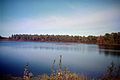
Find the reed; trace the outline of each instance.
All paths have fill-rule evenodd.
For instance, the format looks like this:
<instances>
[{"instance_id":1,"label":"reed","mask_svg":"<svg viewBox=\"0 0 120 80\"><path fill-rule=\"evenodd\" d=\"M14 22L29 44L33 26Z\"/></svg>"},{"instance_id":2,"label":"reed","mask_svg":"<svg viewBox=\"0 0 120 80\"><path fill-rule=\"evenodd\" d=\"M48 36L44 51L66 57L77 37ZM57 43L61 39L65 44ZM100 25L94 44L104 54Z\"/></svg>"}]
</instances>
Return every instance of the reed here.
<instances>
[{"instance_id":1,"label":"reed","mask_svg":"<svg viewBox=\"0 0 120 80\"><path fill-rule=\"evenodd\" d=\"M29 66L27 63L24 69L24 71L23 80L88 80L88 78L87 77L82 75L82 76L72 72L70 72L67 68L66 66L63 70L62 67L62 55L60 55L58 70L53 69L55 68L55 64L56 60L53 61L51 68L51 72L50 76L46 74L40 75L39 75L36 77L31 76L29 72L30 72L28 68L29 68Z\"/></svg>"},{"instance_id":2,"label":"reed","mask_svg":"<svg viewBox=\"0 0 120 80\"><path fill-rule=\"evenodd\" d=\"M112 61L111 64L107 67L106 72L103 76L102 76L98 78L97 79L93 78L92 79L87 76L83 75L80 74L80 75L70 71L70 70L67 69L67 67L63 68L62 65L62 55L60 55L59 66L58 65L58 70L53 69L55 68L55 64L56 60L53 61L51 68L51 74L49 75L46 74L34 76L33 75L30 71L28 62L25 66L24 69L23 79L22 77L15 77L11 75L2 75L0 76L0 80L120 80L120 65L115 65Z\"/></svg>"}]
</instances>

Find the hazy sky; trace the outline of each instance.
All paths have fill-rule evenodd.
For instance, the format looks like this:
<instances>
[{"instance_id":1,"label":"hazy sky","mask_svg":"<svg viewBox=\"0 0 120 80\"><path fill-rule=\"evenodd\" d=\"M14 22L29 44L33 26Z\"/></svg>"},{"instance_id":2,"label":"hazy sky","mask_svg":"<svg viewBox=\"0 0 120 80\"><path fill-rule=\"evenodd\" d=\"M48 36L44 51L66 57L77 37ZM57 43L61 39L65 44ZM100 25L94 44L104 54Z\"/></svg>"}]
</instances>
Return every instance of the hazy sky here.
<instances>
[{"instance_id":1,"label":"hazy sky","mask_svg":"<svg viewBox=\"0 0 120 80\"><path fill-rule=\"evenodd\" d=\"M0 35L5 36L9 36L12 34L53 34L58 35L56 34L69 35L82 35L80 36L86 35L84 36L91 35L98 35L103 34L107 32L120 32L120 0L0 0Z\"/></svg>"}]
</instances>

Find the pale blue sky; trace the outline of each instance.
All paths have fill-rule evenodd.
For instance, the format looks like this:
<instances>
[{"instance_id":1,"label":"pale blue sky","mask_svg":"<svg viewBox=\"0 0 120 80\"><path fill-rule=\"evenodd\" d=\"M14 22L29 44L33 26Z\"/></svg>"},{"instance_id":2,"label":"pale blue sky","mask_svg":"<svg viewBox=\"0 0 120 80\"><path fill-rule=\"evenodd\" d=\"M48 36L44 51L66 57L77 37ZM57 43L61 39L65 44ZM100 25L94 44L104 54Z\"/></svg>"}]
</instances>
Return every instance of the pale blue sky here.
<instances>
[{"instance_id":1,"label":"pale blue sky","mask_svg":"<svg viewBox=\"0 0 120 80\"><path fill-rule=\"evenodd\" d=\"M5 36L9 36L13 34L53 34L58 35L56 34L69 35L79 35L83 36L94 35L98 35L103 34L107 32L120 32L120 0L0 0L0 35Z\"/></svg>"}]
</instances>

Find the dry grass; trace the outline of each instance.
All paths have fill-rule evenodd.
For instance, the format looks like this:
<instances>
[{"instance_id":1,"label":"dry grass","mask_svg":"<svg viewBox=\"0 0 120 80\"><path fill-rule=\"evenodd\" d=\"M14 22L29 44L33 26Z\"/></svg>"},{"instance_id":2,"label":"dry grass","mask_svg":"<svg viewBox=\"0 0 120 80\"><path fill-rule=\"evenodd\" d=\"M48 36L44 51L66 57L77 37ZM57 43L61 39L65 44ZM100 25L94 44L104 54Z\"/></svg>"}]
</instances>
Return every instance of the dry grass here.
<instances>
[{"instance_id":1,"label":"dry grass","mask_svg":"<svg viewBox=\"0 0 120 80\"><path fill-rule=\"evenodd\" d=\"M51 72L52 72L50 76L46 74L42 75L38 75L37 77L30 77L28 73L29 72L27 68L28 68L28 63L26 66L24 72L24 77L23 75L24 80L87 80L89 79L85 76L76 74L77 73L70 72L69 69L68 71L66 67L63 71L62 68L62 55L60 55L59 67L57 71L55 71L54 66L55 64L55 60L54 60L51 68Z\"/></svg>"},{"instance_id":2,"label":"dry grass","mask_svg":"<svg viewBox=\"0 0 120 80\"><path fill-rule=\"evenodd\" d=\"M34 76L30 74L32 72L29 72L28 67L29 67L28 64L25 66L23 78L19 77L14 77L10 75L4 76L1 77L0 75L0 80L120 80L120 66L117 66L112 62L110 66L107 67L106 72L101 78L97 79L91 79L84 75L80 75L70 71L66 68L63 69L62 66L62 56L60 55L59 67L58 70L55 71L54 67L55 63L55 59L53 62L51 69L51 74L49 75L46 74Z\"/></svg>"}]
</instances>

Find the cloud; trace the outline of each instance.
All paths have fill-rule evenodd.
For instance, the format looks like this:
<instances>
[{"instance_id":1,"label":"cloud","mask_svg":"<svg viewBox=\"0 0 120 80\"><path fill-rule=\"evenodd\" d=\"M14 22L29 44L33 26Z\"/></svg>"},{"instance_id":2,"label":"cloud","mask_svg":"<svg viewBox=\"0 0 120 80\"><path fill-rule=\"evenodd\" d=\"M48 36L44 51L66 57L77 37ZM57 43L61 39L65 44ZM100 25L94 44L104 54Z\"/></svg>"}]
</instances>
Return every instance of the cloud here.
<instances>
[{"instance_id":1,"label":"cloud","mask_svg":"<svg viewBox=\"0 0 120 80\"><path fill-rule=\"evenodd\" d=\"M76 16L76 14L69 16L55 16L55 15L47 17L39 18L32 19L28 19L24 21L22 21L19 23L17 24L19 24L26 27L31 27L29 26L33 27L48 28L71 28L75 27L73 28L78 27L87 27L87 28L92 26L94 27L95 25L95 27L99 25L108 24L109 24L115 20L119 17L120 17L120 11L119 11L115 9L110 10L112 9L108 10L106 10L97 12L93 12L93 13L82 16L81 16L77 14Z\"/></svg>"},{"instance_id":2,"label":"cloud","mask_svg":"<svg viewBox=\"0 0 120 80\"><path fill-rule=\"evenodd\" d=\"M2 29L0 30L3 30L7 32L7 31L16 32L24 31L27 32L33 32L41 30L45 30L52 31L52 29L54 34L54 30L61 30L61 33L63 29L66 30L68 30L72 32L74 30L78 31L79 34L79 30L89 31L91 29L95 30L99 29L113 29L114 25L115 25L119 24L115 21L119 18L120 18L120 10L116 9L118 8L113 8L111 9L98 11L90 13L87 14L87 13L83 15L84 14L80 14L79 10L74 14L70 16L63 16L62 14L58 16L59 15L55 16L57 15L51 15L46 17L42 16L44 17L27 18L16 20L14 20L7 22L2 23ZM108 27L109 25L109 28Z\"/></svg>"}]
</instances>

